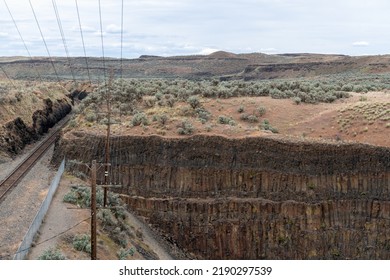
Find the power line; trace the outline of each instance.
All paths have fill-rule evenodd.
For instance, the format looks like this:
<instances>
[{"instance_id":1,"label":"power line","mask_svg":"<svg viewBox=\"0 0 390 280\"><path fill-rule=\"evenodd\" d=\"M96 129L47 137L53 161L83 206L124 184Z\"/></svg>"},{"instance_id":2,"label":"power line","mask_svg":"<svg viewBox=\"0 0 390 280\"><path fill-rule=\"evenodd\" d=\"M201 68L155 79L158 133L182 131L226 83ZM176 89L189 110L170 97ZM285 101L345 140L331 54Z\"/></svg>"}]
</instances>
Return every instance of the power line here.
<instances>
[{"instance_id":1,"label":"power line","mask_svg":"<svg viewBox=\"0 0 390 280\"><path fill-rule=\"evenodd\" d=\"M66 40L62 25L58 10L57 4L55 0L52 0L53 7L56 15L57 21L61 35L64 47L69 65L74 83L77 84L76 81L75 75L73 70L70 58Z\"/></svg>"},{"instance_id":2,"label":"power line","mask_svg":"<svg viewBox=\"0 0 390 280\"><path fill-rule=\"evenodd\" d=\"M8 80L15 89L17 89L17 88L13 81L12 81L7 73L4 68L0 65L1 70L4 74Z\"/></svg>"},{"instance_id":3,"label":"power line","mask_svg":"<svg viewBox=\"0 0 390 280\"><path fill-rule=\"evenodd\" d=\"M27 52L32 63L33 64L37 74L41 82L43 82L42 76L40 74L36 67L31 54L19 29L17 24L9 7L6 1L7 0L4 0L4 3L8 11L16 29L22 41Z\"/></svg>"},{"instance_id":4,"label":"power line","mask_svg":"<svg viewBox=\"0 0 390 280\"><path fill-rule=\"evenodd\" d=\"M90 84L92 84L91 77L89 69L88 59L87 57L85 43L82 28L80 16L78 4L78 2L79 1L75 0L77 12L78 17L79 25L80 32L83 46L84 54L87 68L88 76Z\"/></svg>"},{"instance_id":5,"label":"power line","mask_svg":"<svg viewBox=\"0 0 390 280\"><path fill-rule=\"evenodd\" d=\"M31 2L31 0L29 0L29 3L31 8L36 22L39 30L47 52L53 68L55 72L58 81L60 84L60 80L56 69L51 55L45 39L41 28L37 17L35 11Z\"/></svg>"},{"instance_id":6,"label":"power line","mask_svg":"<svg viewBox=\"0 0 390 280\"><path fill-rule=\"evenodd\" d=\"M121 79L123 79L123 43L124 23L124 0L122 0L121 13L121 65L120 67Z\"/></svg>"},{"instance_id":7,"label":"power line","mask_svg":"<svg viewBox=\"0 0 390 280\"><path fill-rule=\"evenodd\" d=\"M106 79L107 81L106 74L106 67L105 58L104 41L103 30L102 17L101 4L101 0L98 1L99 5L99 9L100 25L101 36L102 52L103 66L104 80L104 84L106 84ZM107 92L107 87L105 87L106 89L106 94Z\"/></svg>"}]
</instances>

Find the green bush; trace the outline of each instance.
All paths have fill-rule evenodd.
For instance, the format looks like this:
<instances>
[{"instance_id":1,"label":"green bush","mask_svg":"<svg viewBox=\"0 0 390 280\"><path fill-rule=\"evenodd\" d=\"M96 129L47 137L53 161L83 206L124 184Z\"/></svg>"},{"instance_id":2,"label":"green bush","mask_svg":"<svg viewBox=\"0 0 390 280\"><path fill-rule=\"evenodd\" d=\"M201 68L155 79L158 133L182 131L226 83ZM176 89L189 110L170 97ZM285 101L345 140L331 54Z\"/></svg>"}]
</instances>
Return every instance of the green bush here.
<instances>
[{"instance_id":1,"label":"green bush","mask_svg":"<svg viewBox=\"0 0 390 280\"><path fill-rule=\"evenodd\" d=\"M156 116L158 123L163 126L167 124L169 120L169 119L168 115L164 114L162 114L157 116Z\"/></svg>"},{"instance_id":2,"label":"green bush","mask_svg":"<svg viewBox=\"0 0 390 280\"><path fill-rule=\"evenodd\" d=\"M231 117L223 116L225 115L220 115L218 118L218 123L223 124L229 124L229 123L232 119Z\"/></svg>"},{"instance_id":3,"label":"green bush","mask_svg":"<svg viewBox=\"0 0 390 280\"><path fill-rule=\"evenodd\" d=\"M138 113L134 115L131 122L133 126L146 125L148 125L148 120L147 116L143 113Z\"/></svg>"},{"instance_id":4,"label":"green bush","mask_svg":"<svg viewBox=\"0 0 390 280\"><path fill-rule=\"evenodd\" d=\"M89 122L95 122L97 119L97 115L95 113L91 112L89 112L85 117L85 119Z\"/></svg>"},{"instance_id":5,"label":"green bush","mask_svg":"<svg viewBox=\"0 0 390 280\"><path fill-rule=\"evenodd\" d=\"M270 123L267 119L265 119L260 126L261 129L264 130L270 131L274 133L278 133L278 132L277 128L272 127Z\"/></svg>"},{"instance_id":6,"label":"green bush","mask_svg":"<svg viewBox=\"0 0 390 280\"><path fill-rule=\"evenodd\" d=\"M108 227L112 227L116 226L118 222L117 221L114 215L110 209L100 209L97 215L97 218L101 221L103 228Z\"/></svg>"},{"instance_id":7,"label":"green bush","mask_svg":"<svg viewBox=\"0 0 390 280\"><path fill-rule=\"evenodd\" d=\"M302 101L300 97L297 96L292 98L293 102L297 105L301 104Z\"/></svg>"},{"instance_id":8,"label":"green bush","mask_svg":"<svg viewBox=\"0 0 390 280\"><path fill-rule=\"evenodd\" d=\"M90 235L84 234L82 235L78 235L74 236L73 241L73 248L77 250L78 251L86 252L87 253L91 253L91 239Z\"/></svg>"},{"instance_id":9,"label":"green bush","mask_svg":"<svg viewBox=\"0 0 390 280\"><path fill-rule=\"evenodd\" d=\"M177 131L178 134L183 135L189 135L193 133L194 132L194 128L192 124L192 123L187 120L183 120L179 125Z\"/></svg>"},{"instance_id":10,"label":"green bush","mask_svg":"<svg viewBox=\"0 0 390 280\"><path fill-rule=\"evenodd\" d=\"M42 255L40 255L38 259L41 260L64 260L66 259L62 252L58 249L50 248L48 250L44 251Z\"/></svg>"},{"instance_id":11,"label":"green bush","mask_svg":"<svg viewBox=\"0 0 390 280\"><path fill-rule=\"evenodd\" d=\"M259 122L259 118L256 115L242 114L241 113L240 118L243 122L244 121L252 123L256 123Z\"/></svg>"},{"instance_id":12,"label":"green bush","mask_svg":"<svg viewBox=\"0 0 390 280\"><path fill-rule=\"evenodd\" d=\"M63 199L64 202L73 204L78 206L82 208L87 208L91 206L91 192L90 187L80 186L72 186L71 191L66 194L65 195ZM103 205L103 191L101 188L97 188L97 205ZM109 198L109 200L111 195L110 193Z\"/></svg>"},{"instance_id":13,"label":"green bush","mask_svg":"<svg viewBox=\"0 0 390 280\"><path fill-rule=\"evenodd\" d=\"M145 106L149 108L153 108L155 106L156 102L156 97L149 96L145 96L147 97L144 97L143 101Z\"/></svg>"},{"instance_id":14,"label":"green bush","mask_svg":"<svg viewBox=\"0 0 390 280\"><path fill-rule=\"evenodd\" d=\"M200 108L196 108L195 111L199 119L200 119L202 123L206 123L210 118L211 117L211 113L202 107L198 107Z\"/></svg>"},{"instance_id":15,"label":"green bush","mask_svg":"<svg viewBox=\"0 0 390 280\"><path fill-rule=\"evenodd\" d=\"M264 106L260 106L257 108L257 112L260 117L264 116L266 112L266 108Z\"/></svg>"},{"instance_id":16,"label":"green bush","mask_svg":"<svg viewBox=\"0 0 390 280\"><path fill-rule=\"evenodd\" d=\"M350 92L352 92L354 90L354 86L350 84L346 84L342 86L341 91Z\"/></svg>"},{"instance_id":17,"label":"green bush","mask_svg":"<svg viewBox=\"0 0 390 280\"><path fill-rule=\"evenodd\" d=\"M190 96L187 100L187 101L193 109L194 109L198 108L201 104L199 98L196 96Z\"/></svg>"},{"instance_id":18,"label":"green bush","mask_svg":"<svg viewBox=\"0 0 390 280\"><path fill-rule=\"evenodd\" d=\"M134 256L135 252L135 249L133 248L128 249L120 248L120 249L117 253L118 259L121 260L125 260L130 256Z\"/></svg>"}]
</instances>

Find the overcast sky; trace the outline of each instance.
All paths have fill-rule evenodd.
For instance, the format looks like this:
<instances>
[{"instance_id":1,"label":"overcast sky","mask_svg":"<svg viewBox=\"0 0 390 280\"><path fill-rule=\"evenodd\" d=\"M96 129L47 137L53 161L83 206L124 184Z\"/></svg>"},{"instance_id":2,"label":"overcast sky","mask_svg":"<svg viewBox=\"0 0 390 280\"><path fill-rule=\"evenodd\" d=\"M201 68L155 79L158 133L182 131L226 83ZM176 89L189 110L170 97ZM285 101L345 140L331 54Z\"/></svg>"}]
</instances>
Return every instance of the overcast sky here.
<instances>
[{"instance_id":1,"label":"overcast sky","mask_svg":"<svg viewBox=\"0 0 390 280\"><path fill-rule=\"evenodd\" d=\"M144 54L169 56L174 55L207 54L218 49L236 53L261 52L270 54L307 52L314 53L332 53L352 55L381 54L390 54L390 16L390 1L384 0L224 0L124 0L124 25L123 57L134 58ZM121 57L121 14L122 0L101 0L102 22L99 15L99 0L78 0L82 29L88 56L102 56L101 25L103 30L104 56ZM27 46L26 50L3 0L0 0L0 56L28 56L27 50L34 56L47 56L47 52L28 0L6 0L22 36ZM66 56L52 0L31 0L34 9L51 56ZM84 56L75 0L55 0L61 21L69 51L71 56Z\"/></svg>"}]
</instances>

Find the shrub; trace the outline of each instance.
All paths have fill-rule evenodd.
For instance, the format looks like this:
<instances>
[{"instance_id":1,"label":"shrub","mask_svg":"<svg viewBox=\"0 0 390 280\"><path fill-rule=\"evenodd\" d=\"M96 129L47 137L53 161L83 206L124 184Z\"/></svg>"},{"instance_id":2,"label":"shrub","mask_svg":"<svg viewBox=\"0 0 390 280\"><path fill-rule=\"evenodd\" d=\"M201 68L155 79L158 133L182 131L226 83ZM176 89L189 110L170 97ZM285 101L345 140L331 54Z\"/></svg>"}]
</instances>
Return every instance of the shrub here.
<instances>
[{"instance_id":1,"label":"shrub","mask_svg":"<svg viewBox=\"0 0 390 280\"><path fill-rule=\"evenodd\" d=\"M160 92L158 92L155 94L155 98L159 101L162 100L163 96L164 95Z\"/></svg>"},{"instance_id":2,"label":"shrub","mask_svg":"<svg viewBox=\"0 0 390 280\"><path fill-rule=\"evenodd\" d=\"M266 118L262 123L261 125L261 129L264 130L270 131L274 133L278 133L278 132L277 128L272 127L270 123Z\"/></svg>"},{"instance_id":3,"label":"shrub","mask_svg":"<svg viewBox=\"0 0 390 280\"><path fill-rule=\"evenodd\" d=\"M171 98L166 100L166 104L170 107L173 107L176 101L177 100L173 97Z\"/></svg>"},{"instance_id":4,"label":"shrub","mask_svg":"<svg viewBox=\"0 0 390 280\"><path fill-rule=\"evenodd\" d=\"M225 115L220 115L218 118L218 123L223 124L229 124L229 123L232 119L231 117L223 116Z\"/></svg>"},{"instance_id":5,"label":"shrub","mask_svg":"<svg viewBox=\"0 0 390 280\"><path fill-rule=\"evenodd\" d=\"M110 209L100 209L97 215L97 217L100 221L101 220L103 228L108 227L112 227L117 225L117 221L114 215L111 211Z\"/></svg>"},{"instance_id":6,"label":"shrub","mask_svg":"<svg viewBox=\"0 0 390 280\"><path fill-rule=\"evenodd\" d=\"M44 251L42 255L40 255L38 259L41 260L64 260L66 259L62 252L58 249L50 248L48 250Z\"/></svg>"},{"instance_id":7,"label":"shrub","mask_svg":"<svg viewBox=\"0 0 390 280\"><path fill-rule=\"evenodd\" d=\"M341 91L350 92L352 92L354 88L353 85L349 84L346 84L342 86Z\"/></svg>"},{"instance_id":8,"label":"shrub","mask_svg":"<svg viewBox=\"0 0 390 280\"><path fill-rule=\"evenodd\" d=\"M196 108L195 111L198 117L201 121L202 123L206 123L210 118L211 117L211 113L202 107L198 108Z\"/></svg>"},{"instance_id":9,"label":"shrub","mask_svg":"<svg viewBox=\"0 0 390 280\"><path fill-rule=\"evenodd\" d=\"M297 97L294 97L292 98L293 102L297 105L301 104L302 101L301 98L296 96Z\"/></svg>"},{"instance_id":10,"label":"shrub","mask_svg":"<svg viewBox=\"0 0 390 280\"><path fill-rule=\"evenodd\" d=\"M260 106L257 108L257 112L260 117L264 116L266 112L266 108L264 106Z\"/></svg>"},{"instance_id":11,"label":"shrub","mask_svg":"<svg viewBox=\"0 0 390 280\"><path fill-rule=\"evenodd\" d=\"M125 260L130 256L134 256L135 252L135 249L133 248L127 249L121 248L117 253L118 259L121 260Z\"/></svg>"},{"instance_id":12,"label":"shrub","mask_svg":"<svg viewBox=\"0 0 390 280\"><path fill-rule=\"evenodd\" d=\"M90 235L84 234L82 235L78 235L74 236L73 241L73 247L78 251L86 252L87 253L91 253L91 239Z\"/></svg>"},{"instance_id":13,"label":"shrub","mask_svg":"<svg viewBox=\"0 0 390 280\"><path fill-rule=\"evenodd\" d=\"M239 113L243 113L245 110L244 106L242 105L240 105L237 111Z\"/></svg>"},{"instance_id":14,"label":"shrub","mask_svg":"<svg viewBox=\"0 0 390 280\"><path fill-rule=\"evenodd\" d=\"M91 192L89 187L81 186L72 186L72 187L71 191L64 196L63 201L69 203L76 205L82 208L85 208L90 207L91 203L90 196L91 198ZM103 202L103 192L101 188L97 188L97 204L102 206Z\"/></svg>"},{"instance_id":15,"label":"shrub","mask_svg":"<svg viewBox=\"0 0 390 280\"><path fill-rule=\"evenodd\" d=\"M77 121L74 119L73 119L69 121L68 126L71 128L75 128L77 125Z\"/></svg>"},{"instance_id":16,"label":"shrub","mask_svg":"<svg viewBox=\"0 0 390 280\"><path fill-rule=\"evenodd\" d=\"M156 97L148 96L147 96L143 98L144 105L149 108L153 108L155 106L156 102Z\"/></svg>"},{"instance_id":17,"label":"shrub","mask_svg":"<svg viewBox=\"0 0 390 280\"><path fill-rule=\"evenodd\" d=\"M89 122L95 122L97 119L97 117L95 113L91 112L90 112L86 114L85 119Z\"/></svg>"},{"instance_id":18,"label":"shrub","mask_svg":"<svg viewBox=\"0 0 390 280\"><path fill-rule=\"evenodd\" d=\"M236 126L236 122L232 119L231 119L228 124L231 126Z\"/></svg>"},{"instance_id":19,"label":"shrub","mask_svg":"<svg viewBox=\"0 0 390 280\"><path fill-rule=\"evenodd\" d=\"M166 125L169 119L168 115L164 114L156 116L156 120L160 123L159 124L163 126Z\"/></svg>"},{"instance_id":20,"label":"shrub","mask_svg":"<svg viewBox=\"0 0 390 280\"><path fill-rule=\"evenodd\" d=\"M242 114L241 113L240 118L242 121L246 121L252 123L260 122L259 121L259 119L256 115Z\"/></svg>"},{"instance_id":21,"label":"shrub","mask_svg":"<svg viewBox=\"0 0 390 280\"><path fill-rule=\"evenodd\" d=\"M183 120L179 125L177 130L178 134L183 135L188 135L193 133L194 129L192 123L187 120Z\"/></svg>"},{"instance_id":22,"label":"shrub","mask_svg":"<svg viewBox=\"0 0 390 280\"><path fill-rule=\"evenodd\" d=\"M367 92L367 90L361 85L354 85L353 87L353 91L358 92L356 93Z\"/></svg>"},{"instance_id":23,"label":"shrub","mask_svg":"<svg viewBox=\"0 0 390 280\"><path fill-rule=\"evenodd\" d=\"M193 109L195 109L199 107L201 103L200 102L198 97L196 96L190 96L187 100L187 101Z\"/></svg>"},{"instance_id":24,"label":"shrub","mask_svg":"<svg viewBox=\"0 0 390 280\"><path fill-rule=\"evenodd\" d=\"M143 113L138 113L134 115L132 119L132 125L134 126L138 126L142 124L143 125L148 125L148 121L147 116Z\"/></svg>"}]
</instances>

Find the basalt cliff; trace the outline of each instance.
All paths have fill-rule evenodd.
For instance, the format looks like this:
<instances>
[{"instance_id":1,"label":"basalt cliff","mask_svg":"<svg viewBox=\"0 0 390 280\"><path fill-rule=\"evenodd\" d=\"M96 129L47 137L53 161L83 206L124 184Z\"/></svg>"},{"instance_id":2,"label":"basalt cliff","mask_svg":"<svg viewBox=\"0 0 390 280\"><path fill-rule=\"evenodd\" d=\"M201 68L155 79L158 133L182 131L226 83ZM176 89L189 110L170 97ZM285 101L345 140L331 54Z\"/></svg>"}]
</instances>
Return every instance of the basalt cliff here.
<instances>
[{"instance_id":1,"label":"basalt cliff","mask_svg":"<svg viewBox=\"0 0 390 280\"><path fill-rule=\"evenodd\" d=\"M9 155L14 156L23 150L26 145L31 143L36 140L44 134L51 128L68 114L73 109L68 98L64 98L55 100L54 101L48 98L43 101L44 105L42 109L35 111L31 117L31 126L20 117L16 117L12 120L6 123L0 127L0 151L4 151Z\"/></svg>"},{"instance_id":2,"label":"basalt cliff","mask_svg":"<svg viewBox=\"0 0 390 280\"><path fill-rule=\"evenodd\" d=\"M390 148L337 142L329 143L286 140L276 136L233 139L217 136L197 135L189 138L165 138L157 136L125 136L112 138L110 182L123 185L119 191L130 209L142 217L168 240L186 251L192 258L207 259L390 259ZM85 166L71 163L76 161L89 163L94 159L103 162L105 138L83 132L67 132L56 144L54 159L58 160L65 156L68 160L69 169L89 174ZM104 172L99 172L99 181L103 181Z\"/></svg>"}]
</instances>

